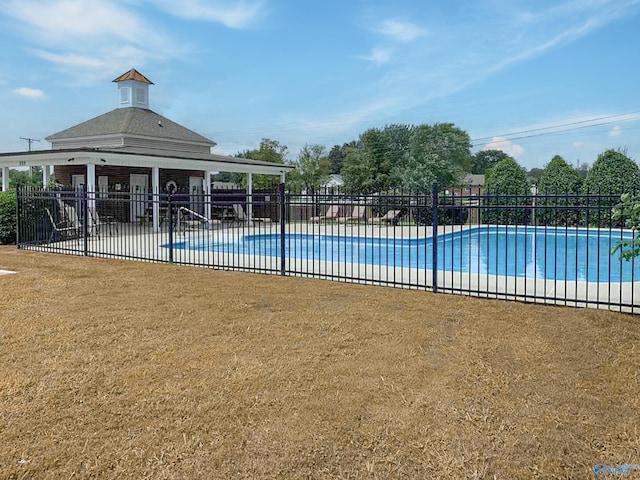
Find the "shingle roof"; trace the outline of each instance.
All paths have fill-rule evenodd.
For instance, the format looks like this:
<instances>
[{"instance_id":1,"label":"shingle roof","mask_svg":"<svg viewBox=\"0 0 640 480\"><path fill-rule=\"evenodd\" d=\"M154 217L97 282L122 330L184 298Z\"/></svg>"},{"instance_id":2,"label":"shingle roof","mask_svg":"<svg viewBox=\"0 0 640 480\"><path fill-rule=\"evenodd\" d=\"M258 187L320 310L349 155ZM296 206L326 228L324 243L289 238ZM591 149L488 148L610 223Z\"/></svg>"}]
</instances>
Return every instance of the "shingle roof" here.
<instances>
[{"instance_id":1,"label":"shingle roof","mask_svg":"<svg viewBox=\"0 0 640 480\"><path fill-rule=\"evenodd\" d=\"M467 174L464 178L462 183L466 185L479 186L483 186L485 183L485 175L483 174Z\"/></svg>"},{"instance_id":2,"label":"shingle roof","mask_svg":"<svg viewBox=\"0 0 640 480\"><path fill-rule=\"evenodd\" d=\"M123 74L112 81L117 83L123 81L132 80L153 85L153 82L139 72L135 69L132 69L127 72Z\"/></svg>"},{"instance_id":3,"label":"shingle roof","mask_svg":"<svg viewBox=\"0 0 640 480\"><path fill-rule=\"evenodd\" d=\"M150 110L133 107L116 109L45 138L49 141L87 137L123 134L151 137L167 140L167 139L191 142L204 143L212 146L216 143Z\"/></svg>"}]
</instances>

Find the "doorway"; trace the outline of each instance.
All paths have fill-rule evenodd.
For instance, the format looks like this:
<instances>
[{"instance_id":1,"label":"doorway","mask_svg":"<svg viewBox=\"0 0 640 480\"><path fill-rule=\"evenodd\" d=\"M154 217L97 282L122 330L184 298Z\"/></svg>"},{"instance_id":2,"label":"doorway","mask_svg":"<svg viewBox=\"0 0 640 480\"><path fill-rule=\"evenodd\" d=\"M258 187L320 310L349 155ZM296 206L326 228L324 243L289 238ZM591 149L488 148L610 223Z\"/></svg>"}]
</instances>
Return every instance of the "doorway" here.
<instances>
[{"instance_id":1,"label":"doorway","mask_svg":"<svg viewBox=\"0 0 640 480\"><path fill-rule=\"evenodd\" d=\"M142 223L145 219L145 216L147 212L147 200L148 176L144 174L130 174L130 221L133 222L137 221Z\"/></svg>"},{"instance_id":2,"label":"doorway","mask_svg":"<svg viewBox=\"0 0 640 480\"><path fill-rule=\"evenodd\" d=\"M189 186L190 210L191 210L201 215L204 213L204 198L203 179L200 177L195 177L189 176Z\"/></svg>"}]
</instances>

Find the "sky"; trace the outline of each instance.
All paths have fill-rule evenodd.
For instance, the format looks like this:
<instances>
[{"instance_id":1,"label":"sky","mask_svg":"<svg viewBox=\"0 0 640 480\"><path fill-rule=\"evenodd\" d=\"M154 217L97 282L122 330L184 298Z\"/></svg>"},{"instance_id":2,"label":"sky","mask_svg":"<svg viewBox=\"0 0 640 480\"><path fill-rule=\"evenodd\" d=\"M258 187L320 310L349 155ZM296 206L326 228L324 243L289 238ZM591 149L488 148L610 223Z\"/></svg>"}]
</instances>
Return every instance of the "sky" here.
<instances>
[{"instance_id":1,"label":"sky","mask_svg":"<svg viewBox=\"0 0 640 480\"><path fill-rule=\"evenodd\" d=\"M27 142L20 137L38 139L32 149L49 149L45 137L118 107L114 78L134 67L155 83L150 88L150 109L217 142L214 153L232 154L257 147L263 137L285 144L293 161L304 144L336 145L355 140L366 130L392 124L429 124L450 122L469 133L474 151L493 148L503 150L528 169L541 168L557 154L575 165L594 162L598 154L610 148L623 148L632 159L640 161L640 0L486 0L475 2L457 0L321 0L0 0L0 152L27 150Z\"/></svg>"}]
</instances>

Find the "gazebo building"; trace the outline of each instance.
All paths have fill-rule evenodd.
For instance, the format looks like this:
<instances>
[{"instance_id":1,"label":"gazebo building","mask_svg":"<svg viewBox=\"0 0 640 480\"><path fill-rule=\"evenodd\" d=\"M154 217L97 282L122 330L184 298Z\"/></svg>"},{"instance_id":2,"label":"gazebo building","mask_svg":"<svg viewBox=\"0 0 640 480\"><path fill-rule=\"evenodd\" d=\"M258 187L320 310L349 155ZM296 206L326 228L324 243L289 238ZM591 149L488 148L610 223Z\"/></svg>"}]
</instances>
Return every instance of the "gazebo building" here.
<instances>
[{"instance_id":1,"label":"gazebo building","mask_svg":"<svg viewBox=\"0 0 640 480\"><path fill-rule=\"evenodd\" d=\"M285 174L294 167L285 165L220 155L211 153L214 142L168 119L149 109L149 86L154 83L134 68L113 80L118 85L118 108L45 138L51 143L51 150L0 153L0 166L3 170L2 190L8 189L10 167L43 166L43 184L49 184L52 165L55 180L62 185L73 187L85 186L88 193L89 208L95 208L95 194L117 191L134 194L147 193L180 192L207 196L211 194L210 176L221 172L247 173L247 195L252 195L252 174L277 175L283 183ZM157 202L153 203L153 227L159 229L159 212ZM205 202L203 214L210 219L210 202ZM141 212L129 212L129 222L140 217ZM247 214L251 215L251 206L247 204ZM131 209L138 208L133 201Z\"/></svg>"}]
</instances>

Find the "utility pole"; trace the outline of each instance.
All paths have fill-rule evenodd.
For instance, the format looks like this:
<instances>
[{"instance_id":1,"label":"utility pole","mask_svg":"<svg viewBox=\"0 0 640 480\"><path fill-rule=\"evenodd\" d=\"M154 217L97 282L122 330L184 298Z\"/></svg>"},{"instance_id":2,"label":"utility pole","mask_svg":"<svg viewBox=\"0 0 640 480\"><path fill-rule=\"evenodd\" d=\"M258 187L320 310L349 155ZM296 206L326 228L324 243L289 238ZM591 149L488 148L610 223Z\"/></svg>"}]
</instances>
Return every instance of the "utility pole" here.
<instances>
[{"instance_id":1,"label":"utility pole","mask_svg":"<svg viewBox=\"0 0 640 480\"><path fill-rule=\"evenodd\" d=\"M31 145L32 147L32 143L41 141L38 139L37 139L26 137L20 137L20 139L27 141L28 145L28 151L31 152L32 150ZM29 175L31 178L32 174L32 168L33 167L29 166Z\"/></svg>"},{"instance_id":2,"label":"utility pole","mask_svg":"<svg viewBox=\"0 0 640 480\"><path fill-rule=\"evenodd\" d=\"M19 138L28 142L28 151L31 151L32 149L31 147L33 142L38 142L41 140L32 138L25 137L21 137Z\"/></svg>"}]
</instances>

